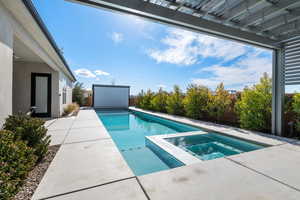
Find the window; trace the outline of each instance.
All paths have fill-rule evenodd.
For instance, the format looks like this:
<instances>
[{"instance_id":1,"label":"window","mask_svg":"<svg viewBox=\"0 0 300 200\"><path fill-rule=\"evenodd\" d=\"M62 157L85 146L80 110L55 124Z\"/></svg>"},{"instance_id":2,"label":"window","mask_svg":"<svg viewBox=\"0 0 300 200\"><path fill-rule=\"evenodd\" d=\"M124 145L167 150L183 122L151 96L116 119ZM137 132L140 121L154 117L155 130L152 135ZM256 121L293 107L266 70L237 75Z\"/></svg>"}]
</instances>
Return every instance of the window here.
<instances>
[{"instance_id":1,"label":"window","mask_svg":"<svg viewBox=\"0 0 300 200\"><path fill-rule=\"evenodd\" d=\"M61 103L66 104L66 100L67 90L65 86L63 89L63 97L62 95L63 101L62 99L63 102Z\"/></svg>"}]
</instances>

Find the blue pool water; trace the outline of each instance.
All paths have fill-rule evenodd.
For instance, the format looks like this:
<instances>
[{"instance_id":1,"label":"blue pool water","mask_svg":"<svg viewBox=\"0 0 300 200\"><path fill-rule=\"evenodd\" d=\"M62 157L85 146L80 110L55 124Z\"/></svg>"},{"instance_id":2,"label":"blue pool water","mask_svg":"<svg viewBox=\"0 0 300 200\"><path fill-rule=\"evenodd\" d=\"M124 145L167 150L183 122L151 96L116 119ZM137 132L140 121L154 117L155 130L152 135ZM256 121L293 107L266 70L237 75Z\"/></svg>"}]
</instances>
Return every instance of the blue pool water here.
<instances>
[{"instance_id":1,"label":"blue pool water","mask_svg":"<svg viewBox=\"0 0 300 200\"><path fill-rule=\"evenodd\" d=\"M265 146L246 141L232 137L227 136L214 133L209 133L207 134L197 135L180 137L168 138L166 140L171 143L181 148L202 160L210 160L218 158L237 154L251 151L259 149L266 147Z\"/></svg>"},{"instance_id":2,"label":"blue pool water","mask_svg":"<svg viewBox=\"0 0 300 200\"><path fill-rule=\"evenodd\" d=\"M157 148L145 140L145 136L183 132L197 131L201 129L168 120L143 113L130 111L97 111L97 113L103 123L114 141L128 164L136 175L142 175L184 165L178 161L170 155L169 155L161 149Z\"/></svg>"}]
</instances>

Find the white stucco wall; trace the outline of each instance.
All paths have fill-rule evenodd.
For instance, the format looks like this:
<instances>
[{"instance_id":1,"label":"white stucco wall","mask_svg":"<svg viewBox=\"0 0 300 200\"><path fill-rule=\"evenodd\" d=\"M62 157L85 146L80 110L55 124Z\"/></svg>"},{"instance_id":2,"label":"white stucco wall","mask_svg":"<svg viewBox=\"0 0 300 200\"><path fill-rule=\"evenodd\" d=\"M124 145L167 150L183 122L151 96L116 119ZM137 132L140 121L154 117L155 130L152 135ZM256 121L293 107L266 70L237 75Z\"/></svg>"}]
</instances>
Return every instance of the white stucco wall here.
<instances>
[{"instance_id":1,"label":"white stucco wall","mask_svg":"<svg viewBox=\"0 0 300 200\"><path fill-rule=\"evenodd\" d=\"M63 108L67 105L71 103L72 103L72 94L73 84L72 82L64 73L60 72L59 75L59 100L60 112L60 116L63 112ZM63 89L66 88L66 102L67 103L63 104Z\"/></svg>"},{"instance_id":2,"label":"white stucco wall","mask_svg":"<svg viewBox=\"0 0 300 200\"><path fill-rule=\"evenodd\" d=\"M113 87L105 86L94 86L93 94L94 96L94 107L97 108L128 108L129 102L129 87L119 87L111 86Z\"/></svg>"},{"instance_id":3,"label":"white stucco wall","mask_svg":"<svg viewBox=\"0 0 300 200\"><path fill-rule=\"evenodd\" d=\"M65 75L65 73L69 73L66 68L66 67L38 25L32 17L30 13L26 8L22 1L12 1L0 0L0 129L4 120L8 115L19 111L26 112L30 108L31 102L31 72L40 73L52 73L52 96L51 113L52 117L56 117L60 116L62 109L61 103L60 89L67 85L67 103L72 103L72 84L70 80L71 74ZM13 56L14 38L18 38L27 48L43 61L43 63L31 62L17 62L13 63Z\"/></svg>"},{"instance_id":4,"label":"white stucco wall","mask_svg":"<svg viewBox=\"0 0 300 200\"><path fill-rule=\"evenodd\" d=\"M13 81L13 113L22 112L27 112L31 105L31 73L51 73L52 77L51 84L52 89L51 94L52 92L51 105L51 117L60 117L59 90L59 72L55 71L46 64L45 63L23 62L14 62Z\"/></svg>"},{"instance_id":5,"label":"white stucco wall","mask_svg":"<svg viewBox=\"0 0 300 200\"><path fill-rule=\"evenodd\" d=\"M13 31L10 23L9 22L9 18L6 13L2 6L1 2L0 5L0 128L2 127L4 120L8 115L12 114L12 90L13 62Z\"/></svg>"}]
</instances>

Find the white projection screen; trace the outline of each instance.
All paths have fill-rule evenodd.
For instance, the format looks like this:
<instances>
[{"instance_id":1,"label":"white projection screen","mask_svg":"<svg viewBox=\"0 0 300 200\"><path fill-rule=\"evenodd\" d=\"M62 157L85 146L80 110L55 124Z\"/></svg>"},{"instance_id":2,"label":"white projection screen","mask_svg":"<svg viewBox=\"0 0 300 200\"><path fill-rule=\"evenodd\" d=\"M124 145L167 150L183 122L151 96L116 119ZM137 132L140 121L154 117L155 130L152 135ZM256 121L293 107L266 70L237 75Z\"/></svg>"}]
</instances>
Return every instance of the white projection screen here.
<instances>
[{"instance_id":1,"label":"white projection screen","mask_svg":"<svg viewBox=\"0 0 300 200\"><path fill-rule=\"evenodd\" d=\"M130 88L131 87L127 86L107 85L93 85L93 107L96 108L111 108L113 109L124 108L128 109L129 103Z\"/></svg>"}]
</instances>

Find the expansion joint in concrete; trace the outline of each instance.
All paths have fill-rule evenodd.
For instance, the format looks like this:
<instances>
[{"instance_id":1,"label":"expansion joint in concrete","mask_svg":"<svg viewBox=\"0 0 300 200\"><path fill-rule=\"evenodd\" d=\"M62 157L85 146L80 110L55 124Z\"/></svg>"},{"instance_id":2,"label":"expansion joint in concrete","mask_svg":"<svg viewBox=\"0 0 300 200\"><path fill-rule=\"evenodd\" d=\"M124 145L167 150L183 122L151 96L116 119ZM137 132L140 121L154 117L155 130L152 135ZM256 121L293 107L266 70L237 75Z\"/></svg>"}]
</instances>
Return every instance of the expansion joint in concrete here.
<instances>
[{"instance_id":1,"label":"expansion joint in concrete","mask_svg":"<svg viewBox=\"0 0 300 200\"><path fill-rule=\"evenodd\" d=\"M146 191L140 182L138 178L139 177L135 177L138 183L145 195L148 200L150 200L150 198Z\"/></svg>"},{"instance_id":2,"label":"expansion joint in concrete","mask_svg":"<svg viewBox=\"0 0 300 200\"><path fill-rule=\"evenodd\" d=\"M39 199L40 200L45 200L50 199L61 196L69 194L78 192L86 190L91 189L98 187L99 187L110 184L123 181L135 178L136 177L130 177L121 179L113 181L112 181L105 183L97 185L92 186L79 189L70 191L71 192L67 192L59 194L46 197Z\"/></svg>"},{"instance_id":3,"label":"expansion joint in concrete","mask_svg":"<svg viewBox=\"0 0 300 200\"><path fill-rule=\"evenodd\" d=\"M265 174L254 169L245 165L240 162L239 162L227 157L223 157L230 161L234 162L234 163L246 168L265 177L273 180L274 181L275 181L288 187L299 192L300 192L300 189L297 188L288 184L277 179Z\"/></svg>"}]
</instances>

